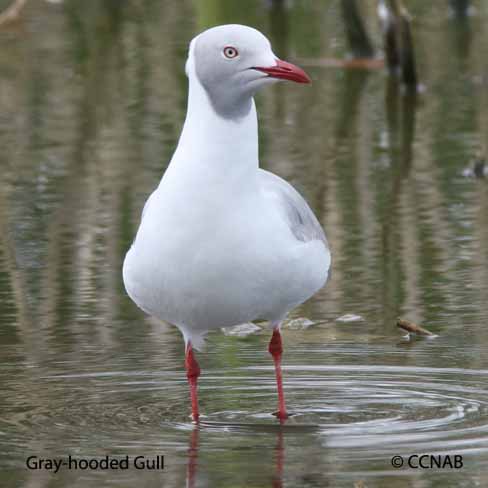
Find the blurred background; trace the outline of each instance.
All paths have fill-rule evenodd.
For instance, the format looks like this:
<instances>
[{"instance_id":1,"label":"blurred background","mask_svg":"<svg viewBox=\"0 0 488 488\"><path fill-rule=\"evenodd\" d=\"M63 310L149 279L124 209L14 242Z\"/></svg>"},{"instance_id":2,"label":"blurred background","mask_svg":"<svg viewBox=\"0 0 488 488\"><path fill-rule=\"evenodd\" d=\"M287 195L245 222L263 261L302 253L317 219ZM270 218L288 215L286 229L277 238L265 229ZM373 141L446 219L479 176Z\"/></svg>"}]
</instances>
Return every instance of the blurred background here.
<instances>
[{"instance_id":1,"label":"blurred background","mask_svg":"<svg viewBox=\"0 0 488 488\"><path fill-rule=\"evenodd\" d=\"M137 482L144 486L306 486L484 486L488 471L488 188L486 158L488 134L488 2L403 0L410 14L418 83L412 92L383 66L384 38L375 0L348 1L342 0L32 0L24 2L0 1L0 13L16 5L18 10L0 19L0 470L0 483L5 487L116 486ZM186 111L187 81L183 70L190 39L203 30L222 23L243 23L259 29L269 38L277 55L303 67L313 79L313 85L278 84L258 95L261 165L293 183L306 197L325 229L334 258L331 279L317 296L292 313L295 320L285 328L285 389L293 416L288 427L279 430L270 414L275 404L273 367L265 349L270 334L264 330L242 338L212 332L206 353L200 354L202 410L208 423L195 431L190 424L182 341L177 330L150 320L126 297L121 276L122 261L136 231L144 201L157 185L175 148ZM166 454L165 472L28 472L25 458L32 453L43 457ZM391 469L391 456L423 452L464 454L463 471ZM424 325L440 337L431 340L405 339L395 325L398 315ZM355 2L371 44L359 53L347 31Z\"/></svg>"}]
</instances>

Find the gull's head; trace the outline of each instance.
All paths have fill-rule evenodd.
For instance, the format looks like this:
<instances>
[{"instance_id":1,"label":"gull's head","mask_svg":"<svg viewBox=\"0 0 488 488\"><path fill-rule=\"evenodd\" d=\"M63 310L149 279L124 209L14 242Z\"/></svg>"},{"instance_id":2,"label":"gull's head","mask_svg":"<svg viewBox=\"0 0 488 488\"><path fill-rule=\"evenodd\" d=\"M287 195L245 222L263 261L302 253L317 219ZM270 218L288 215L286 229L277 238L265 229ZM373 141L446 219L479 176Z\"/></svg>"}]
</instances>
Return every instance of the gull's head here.
<instances>
[{"instance_id":1,"label":"gull's head","mask_svg":"<svg viewBox=\"0 0 488 488\"><path fill-rule=\"evenodd\" d=\"M274 55L269 40L257 30L243 25L223 25L206 30L191 41L186 71L190 79L195 78L205 90L213 106L220 115L231 117L237 116L244 110L246 105L250 105L251 98L256 91L266 85L279 80L287 80L299 83L310 83L310 78L302 69L290 63L280 60Z\"/></svg>"}]
</instances>

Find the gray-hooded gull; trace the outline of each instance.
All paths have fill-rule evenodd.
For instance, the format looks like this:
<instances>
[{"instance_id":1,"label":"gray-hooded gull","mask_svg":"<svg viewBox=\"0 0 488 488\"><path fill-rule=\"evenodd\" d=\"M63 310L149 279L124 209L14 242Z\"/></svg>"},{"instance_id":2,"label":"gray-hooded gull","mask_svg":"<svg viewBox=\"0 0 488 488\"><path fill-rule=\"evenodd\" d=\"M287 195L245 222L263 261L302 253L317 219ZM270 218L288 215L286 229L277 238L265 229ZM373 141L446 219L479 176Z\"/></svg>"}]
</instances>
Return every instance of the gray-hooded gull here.
<instances>
[{"instance_id":1,"label":"gray-hooded gull","mask_svg":"<svg viewBox=\"0 0 488 488\"><path fill-rule=\"evenodd\" d=\"M293 187L278 176L259 168L257 116L253 96L257 90L278 80L310 83L308 75L297 66L278 59L273 53L268 39L255 29L239 25L223 25L206 30L191 41L186 68L189 84L187 115L177 148L159 185L146 202L137 234L123 264L123 278L128 295L146 313L177 326L183 334L185 342L185 363L190 388L193 420L198 421L197 381L200 370L193 351L202 345L204 336L209 330L236 325L259 319L270 320L273 331L268 350L274 358L279 400L277 416L282 421L288 417L283 394L281 368L282 346L280 324L289 311L309 298L326 283L330 262L330 253L323 230L307 203Z\"/></svg>"}]
</instances>

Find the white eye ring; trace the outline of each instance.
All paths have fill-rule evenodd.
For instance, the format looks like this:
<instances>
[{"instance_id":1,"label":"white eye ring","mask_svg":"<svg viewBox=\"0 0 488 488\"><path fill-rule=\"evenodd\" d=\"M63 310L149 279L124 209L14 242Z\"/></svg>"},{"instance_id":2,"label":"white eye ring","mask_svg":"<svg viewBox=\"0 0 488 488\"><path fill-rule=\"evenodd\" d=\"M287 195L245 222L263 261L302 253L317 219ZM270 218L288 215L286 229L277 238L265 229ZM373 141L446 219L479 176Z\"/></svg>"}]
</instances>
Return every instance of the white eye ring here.
<instances>
[{"instance_id":1,"label":"white eye ring","mask_svg":"<svg viewBox=\"0 0 488 488\"><path fill-rule=\"evenodd\" d=\"M231 46L225 46L223 50L223 54L227 59L231 59L236 58L239 54L238 50L235 47Z\"/></svg>"}]
</instances>

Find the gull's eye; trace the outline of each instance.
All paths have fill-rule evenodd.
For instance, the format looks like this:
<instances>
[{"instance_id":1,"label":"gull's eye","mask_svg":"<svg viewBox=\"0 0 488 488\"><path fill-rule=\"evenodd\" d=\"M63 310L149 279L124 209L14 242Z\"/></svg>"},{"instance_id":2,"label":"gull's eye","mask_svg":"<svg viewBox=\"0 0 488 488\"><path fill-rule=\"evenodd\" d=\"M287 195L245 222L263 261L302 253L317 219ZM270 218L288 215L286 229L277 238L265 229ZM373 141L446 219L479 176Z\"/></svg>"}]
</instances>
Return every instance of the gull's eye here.
<instances>
[{"instance_id":1,"label":"gull's eye","mask_svg":"<svg viewBox=\"0 0 488 488\"><path fill-rule=\"evenodd\" d=\"M225 46L223 50L223 54L226 58L231 59L235 58L239 55L238 51L235 47L231 46Z\"/></svg>"}]
</instances>

